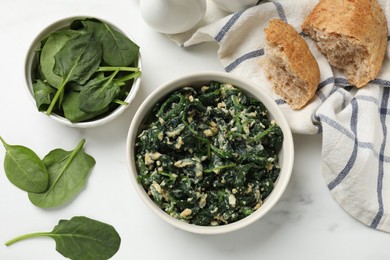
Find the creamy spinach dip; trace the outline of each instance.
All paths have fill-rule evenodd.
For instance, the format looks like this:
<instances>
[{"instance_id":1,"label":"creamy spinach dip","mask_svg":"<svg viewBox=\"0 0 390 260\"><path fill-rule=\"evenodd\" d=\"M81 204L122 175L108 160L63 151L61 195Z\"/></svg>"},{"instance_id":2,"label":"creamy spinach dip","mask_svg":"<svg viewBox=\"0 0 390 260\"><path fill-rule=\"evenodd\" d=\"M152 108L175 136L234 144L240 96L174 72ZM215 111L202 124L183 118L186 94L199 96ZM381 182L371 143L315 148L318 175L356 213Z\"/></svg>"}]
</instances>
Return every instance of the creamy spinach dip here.
<instances>
[{"instance_id":1,"label":"creamy spinach dip","mask_svg":"<svg viewBox=\"0 0 390 260\"><path fill-rule=\"evenodd\" d=\"M136 141L135 156L138 172L138 180L155 203L168 214L183 221L197 225L207 226L222 225L237 221L249 215L259 208L272 190L280 171L278 164L278 153L282 145L283 137L281 129L274 121L269 119L268 111L262 103L230 84L215 82L211 82L200 87L185 87L168 95L155 105L142 127Z\"/></svg>"}]
</instances>

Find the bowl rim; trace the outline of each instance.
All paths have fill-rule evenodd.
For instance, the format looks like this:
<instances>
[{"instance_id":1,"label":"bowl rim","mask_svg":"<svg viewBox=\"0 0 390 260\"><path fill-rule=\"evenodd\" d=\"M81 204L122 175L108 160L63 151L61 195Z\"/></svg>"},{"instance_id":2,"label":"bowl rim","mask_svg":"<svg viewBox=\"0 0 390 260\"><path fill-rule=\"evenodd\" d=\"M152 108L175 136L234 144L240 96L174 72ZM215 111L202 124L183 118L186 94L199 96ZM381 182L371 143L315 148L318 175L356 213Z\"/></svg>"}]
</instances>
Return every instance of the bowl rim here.
<instances>
[{"instance_id":1,"label":"bowl rim","mask_svg":"<svg viewBox=\"0 0 390 260\"><path fill-rule=\"evenodd\" d=\"M265 91L248 80L244 80L234 75L223 72L208 71L192 73L176 78L165 83L157 88L145 99L137 110L130 125L127 136L126 147L126 160L131 181L138 194L146 205L156 214L168 223L178 228L192 233L203 234L219 234L231 232L240 229L253 223L264 215L277 203L284 192L289 182L292 172L294 157L294 147L292 133L286 119L278 106ZM278 124L281 128L284 135L283 146L280 159L281 171L274 188L271 193L265 200L262 206L250 215L238 221L222 226L200 226L187 223L170 216L157 206L147 194L141 185L137 180L137 172L134 157L134 144L139 131L139 125L156 102L169 93L186 85L212 81L213 80L221 82L230 83L260 100L268 109L271 116Z\"/></svg>"},{"instance_id":2,"label":"bowl rim","mask_svg":"<svg viewBox=\"0 0 390 260\"><path fill-rule=\"evenodd\" d=\"M94 15L77 15L73 16L69 16L52 21L46 27L42 28L38 34L34 37L24 56L25 58L23 70L24 70L25 84L26 91L29 98L36 109L36 102L34 98L32 76L32 68L36 58L35 51L40 45L40 41L56 30L66 27L71 22L77 19L94 18L110 25L122 33L131 40L135 42L133 37L123 28L117 25L112 22ZM128 105L121 105L103 117L94 120L74 123L64 117L54 113L47 116L62 124L76 128L89 128L103 125L111 121L116 118L121 114L129 107L139 91L142 78L142 59L141 52L140 50L136 66L140 69L141 73L138 77L134 79L131 89L129 93L124 101L128 103Z\"/></svg>"}]
</instances>

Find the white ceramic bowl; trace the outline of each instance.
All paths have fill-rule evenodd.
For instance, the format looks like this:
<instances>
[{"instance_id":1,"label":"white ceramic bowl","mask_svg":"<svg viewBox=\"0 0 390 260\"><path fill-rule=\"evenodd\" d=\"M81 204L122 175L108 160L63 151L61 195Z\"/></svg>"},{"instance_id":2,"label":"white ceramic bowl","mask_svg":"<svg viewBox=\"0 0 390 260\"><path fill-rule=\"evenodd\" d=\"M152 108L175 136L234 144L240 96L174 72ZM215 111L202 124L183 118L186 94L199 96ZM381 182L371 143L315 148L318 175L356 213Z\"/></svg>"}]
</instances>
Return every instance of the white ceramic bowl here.
<instances>
[{"instance_id":1,"label":"white ceramic bowl","mask_svg":"<svg viewBox=\"0 0 390 260\"><path fill-rule=\"evenodd\" d=\"M110 25L122 33L129 38L134 41L130 35L125 30L120 28L112 23L100 18L87 16L75 16L62 19L54 22L42 30L33 41L29 48L26 56L24 72L25 72L26 87L28 95L32 101L35 109L37 109L33 91L32 72L37 61L35 51L41 46L41 40L48 36L51 33L57 30L68 26L73 21L77 19L90 18L96 18ZM110 113L102 117L83 122L74 123L62 116L61 116L54 113L48 116L60 123L71 127L84 128L96 127L107 123L119 116L130 104L134 99L140 87L142 74L133 81L133 84L131 90L125 100L129 105L122 105L118 107ZM136 65L142 72L142 63L141 54L140 54Z\"/></svg>"},{"instance_id":2,"label":"white ceramic bowl","mask_svg":"<svg viewBox=\"0 0 390 260\"><path fill-rule=\"evenodd\" d=\"M231 13L240 11L256 5L259 1L257 0L213 0L213 1L218 7L227 12L229 12Z\"/></svg>"},{"instance_id":3,"label":"white ceramic bowl","mask_svg":"<svg viewBox=\"0 0 390 260\"><path fill-rule=\"evenodd\" d=\"M165 221L180 229L195 233L204 234L217 234L224 233L240 229L254 222L266 214L277 202L282 195L289 181L293 167L294 153L292 134L287 121L275 102L258 86L235 76L226 73L212 72L205 72L203 73L196 73L178 78L166 83L159 87L150 95L146 99L141 105L137 111L129 128L126 145L127 153L127 162L132 183L141 198L150 209ZM171 92L184 86L197 86L211 81L215 81L229 83L239 88L246 93L258 99L265 105L269 112L270 116L282 129L284 137L283 145L280 154L280 160L279 162L281 170L273 190L265 200L262 206L250 215L236 222L230 224L219 226L199 226L183 222L170 216L157 206L147 194L141 184L137 183L137 170L135 162L135 152L134 150L136 139L139 133L139 128L156 102Z\"/></svg>"}]
</instances>

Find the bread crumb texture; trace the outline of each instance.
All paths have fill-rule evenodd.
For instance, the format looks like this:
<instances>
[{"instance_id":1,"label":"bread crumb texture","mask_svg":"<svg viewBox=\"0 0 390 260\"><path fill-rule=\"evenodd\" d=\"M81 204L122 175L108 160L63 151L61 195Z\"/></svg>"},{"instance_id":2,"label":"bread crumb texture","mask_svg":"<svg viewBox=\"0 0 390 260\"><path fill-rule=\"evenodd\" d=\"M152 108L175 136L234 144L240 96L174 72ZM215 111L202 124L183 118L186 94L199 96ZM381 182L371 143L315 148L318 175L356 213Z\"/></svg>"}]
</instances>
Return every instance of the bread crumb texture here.
<instances>
[{"instance_id":1,"label":"bread crumb texture","mask_svg":"<svg viewBox=\"0 0 390 260\"><path fill-rule=\"evenodd\" d=\"M381 68L385 55L387 44L387 35L388 31L386 18L382 9L377 0L321 0L306 18L302 25L302 30L311 38L316 41L319 49L327 58L330 64L344 73L350 83L358 87L362 87L377 76Z\"/></svg>"},{"instance_id":2,"label":"bread crumb texture","mask_svg":"<svg viewBox=\"0 0 390 260\"><path fill-rule=\"evenodd\" d=\"M320 79L320 73L318 64L309 49L308 45L292 26L278 19L272 19L264 30L266 39L265 54L261 60L261 64L265 74L272 84L274 92L287 102L292 109L299 109L306 105L314 96Z\"/></svg>"}]
</instances>

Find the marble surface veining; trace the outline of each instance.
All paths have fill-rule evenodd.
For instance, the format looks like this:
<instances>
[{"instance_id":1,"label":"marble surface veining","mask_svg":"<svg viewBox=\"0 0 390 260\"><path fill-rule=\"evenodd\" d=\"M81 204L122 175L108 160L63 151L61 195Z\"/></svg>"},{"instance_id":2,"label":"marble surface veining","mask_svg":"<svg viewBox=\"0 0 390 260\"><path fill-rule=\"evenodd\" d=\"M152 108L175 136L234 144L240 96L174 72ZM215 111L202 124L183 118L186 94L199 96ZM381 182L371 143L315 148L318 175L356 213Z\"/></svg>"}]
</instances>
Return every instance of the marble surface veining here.
<instances>
[{"instance_id":1,"label":"marble surface veining","mask_svg":"<svg viewBox=\"0 0 390 260\"><path fill-rule=\"evenodd\" d=\"M95 158L97 162L86 187L74 201L59 209L45 210L37 208L30 203L25 193L14 187L6 178L1 166L0 173L0 259L8 260L31 259L47 260L64 259L56 250L53 241L46 239L32 239L7 247L3 244L14 236L37 231L50 231L60 218L66 219L76 215L83 215L107 222L115 226L122 238L121 248L112 259L164 259L224 259L295 259L299 260L324 259L351 259L355 260L390 259L389 234L372 230L356 221L341 209L332 198L321 175L321 136L310 136L294 135L296 157L292 177L284 195L271 211L261 219L248 227L232 233L214 236L195 235L175 229L155 216L142 202L133 188L129 178L126 165L125 144L128 126L135 111L142 101L155 87L169 80L187 73L208 70L223 71L216 53L217 47L214 43L207 43L185 49L177 46L166 37L154 31L143 22L138 11L138 0L19 0L7 1L0 1L1 62L0 67L1 78L0 97L0 135L11 143L22 144L33 149L42 157L50 150L59 147L70 149L82 137L87 138L86 148ZM62 126L36 111L33 103L28 99L24 87L24 58L30 43L47 24L64 17L82 15L101 17L126 28L140 46L144 65L142 85L136 100L126 112L111 124L94 129L79 130ZM0 148L0 161L4 158L5 150Z\"/></svg>"}]
</instances>

